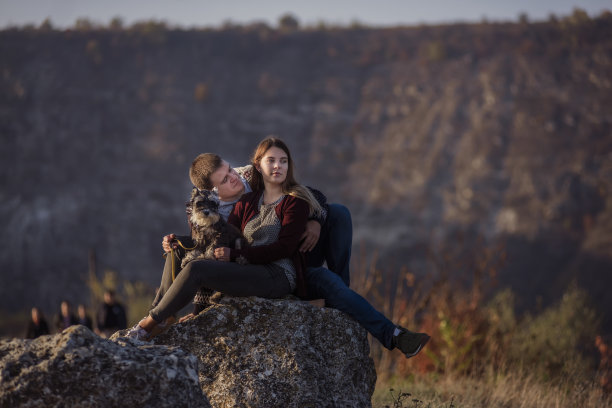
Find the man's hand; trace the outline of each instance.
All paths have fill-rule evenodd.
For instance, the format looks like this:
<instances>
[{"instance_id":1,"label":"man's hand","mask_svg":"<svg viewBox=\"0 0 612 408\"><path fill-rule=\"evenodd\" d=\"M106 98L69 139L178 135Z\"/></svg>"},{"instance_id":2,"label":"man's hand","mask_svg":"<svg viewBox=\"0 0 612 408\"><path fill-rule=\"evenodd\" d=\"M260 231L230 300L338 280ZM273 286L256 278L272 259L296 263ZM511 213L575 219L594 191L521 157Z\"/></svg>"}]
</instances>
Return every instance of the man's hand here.
<instances>
[{"instance_id":1,"label":"man's hand","mask_svg":"<svg viewBox=\"0 0 612 408\"><path fill-rule=\"evenodd\" d=\"M308 252L312 250L316 245L320 236L321 226L318 221L311 220L306 223L306 229L301 238L303 241L301 245L299 250L302 252Z\"/></svg>"},{"instance_id":2,"label":"man's hand","mask_svg":"<svg viewBox=\"0 0 612 408\"><path fill-rule=\"evenodd\" d=\"M178 243L174 241L176 237L175 234L170 234L163 237L162 245L164 252L169 252L172 250L170 249L175 249L178 247Z\"/></svg>"},{"instance_id":3,"label":"man's hand","mask_svg":"<svg viewBox=\"0 0 612 408\"><path fill-rule=\"evenodd\" d=\"M230 248L224 247L219 247L221 248L216 248L214 251L214 255L217 260L220 261L229 262L230 260Z\"/></svg>"},{"instance_id":4,"label":"man's hand","mask_svg":"<svg viewBox=\"0 0 612 408\"><path fill-rule=\"evenodd\" d=\"M195 317L194 313L190 313L180 318L178 322L181 323L191 318Z\"/></svg>"}]
</instances>

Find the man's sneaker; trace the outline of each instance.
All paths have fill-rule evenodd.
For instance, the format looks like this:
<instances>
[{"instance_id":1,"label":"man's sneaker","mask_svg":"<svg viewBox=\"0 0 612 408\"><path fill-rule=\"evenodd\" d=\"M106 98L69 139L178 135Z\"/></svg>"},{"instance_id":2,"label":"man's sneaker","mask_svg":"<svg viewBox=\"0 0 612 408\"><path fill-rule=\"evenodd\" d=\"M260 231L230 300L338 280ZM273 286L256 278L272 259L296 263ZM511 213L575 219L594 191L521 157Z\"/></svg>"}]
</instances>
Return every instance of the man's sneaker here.
<instances>
[{"instance_id":1,"label":"man's sneaker","mask_svg":"<svg viewBox=\"0 0 612 408\"><path fill-rule=\"evenodd\" d=\"M408 358L412 357L418 354L430 339L430 336L425 333L413 333L402 327L398 326L399 333L392 338L392 345L400 350Z\"/></svg>"},{"instance_id":2,"label":"man's sneaker","mask_svg":"<svg viewBox=\"0 0 612 408\"><path fill-rule=\"evenodd\" d=\"M126 333L125 337L131 338L143 341L149 341L150 337L150 333L148 332L138 324L134 326Z\"/></svg>"}]
</instances>

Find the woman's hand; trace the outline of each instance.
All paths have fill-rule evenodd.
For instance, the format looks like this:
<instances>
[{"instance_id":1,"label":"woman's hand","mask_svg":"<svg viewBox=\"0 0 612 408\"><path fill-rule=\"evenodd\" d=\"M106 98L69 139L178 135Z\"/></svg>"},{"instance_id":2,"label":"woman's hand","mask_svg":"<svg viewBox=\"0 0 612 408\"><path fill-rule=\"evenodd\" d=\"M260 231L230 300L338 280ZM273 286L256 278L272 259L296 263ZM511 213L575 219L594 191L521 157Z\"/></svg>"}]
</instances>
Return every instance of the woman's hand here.
<instances>
[{"instance_id":1,"label":"woman's hand","mask_svg":"<svg viewBox=\"0 0 612 408\"><path fill-rule=\"evenodd\" d=\"M219 247L221 248L216 248L214 251L214 255L217 260L220 261L229 262L230 260L230 248L224 247Z\"/></svg>"},{"instance_id":2,"label":"woman's hand","mask_svg":"<svg viewBox=\"0 0 612 408\"><path fill-rule=\"evenodd\" d=\"M316 245L320 236L321 226L317 221L311 220L306 223L306 229L301 238L302 243L299 249L302 252L308 252L312 250Z\"/></svg>"}]
</instances>

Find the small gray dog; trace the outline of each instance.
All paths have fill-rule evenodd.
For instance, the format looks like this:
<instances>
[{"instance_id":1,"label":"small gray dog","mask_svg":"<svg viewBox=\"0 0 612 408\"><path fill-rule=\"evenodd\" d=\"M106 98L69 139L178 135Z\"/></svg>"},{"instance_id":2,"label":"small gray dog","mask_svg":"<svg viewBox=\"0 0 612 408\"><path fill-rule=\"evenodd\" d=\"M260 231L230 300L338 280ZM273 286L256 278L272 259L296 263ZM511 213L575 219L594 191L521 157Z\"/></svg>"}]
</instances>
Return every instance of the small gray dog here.
<instances>
[{"instance_id":1,"label":"small gray dog","mask_svg":"<svg viewBox=\"0 0 612 408\"><path fill-rule=\"evenodd\" d=\"M190 220L192 227L192 237L195 245L194 249L187 251L181 263L181 269L189 262L199 259L205 259L214 260L214 249L221 247L238 248L243 248L247 245L247 241L238 229L234 226L226 222L220 215L218 211L219 203L218 199L214 193L203 190L199 191L194 187L190 200L187 204L188 210L191 210Z\"/></svg>"}]
</instances>

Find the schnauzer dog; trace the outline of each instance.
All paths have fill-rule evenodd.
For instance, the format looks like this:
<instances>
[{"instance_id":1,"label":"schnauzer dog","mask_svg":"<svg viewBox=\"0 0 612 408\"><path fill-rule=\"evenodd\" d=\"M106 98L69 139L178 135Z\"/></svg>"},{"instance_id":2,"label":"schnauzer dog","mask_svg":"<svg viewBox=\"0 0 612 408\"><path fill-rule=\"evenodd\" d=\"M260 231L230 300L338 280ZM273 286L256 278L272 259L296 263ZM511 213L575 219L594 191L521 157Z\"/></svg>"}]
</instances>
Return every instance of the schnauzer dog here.
<instances>
[{"instance_id":1,"label":"schnauzer dog","mask_svg":"<svg viewBox=\"0 0 612 408\"><path fill-rule=\"evenodd\" d=\"M182 269L187 263L197 259L205 259L214 260L214 249L221 247L238 248L243 248L247 245L247 241L238 229L224 220L218 212L219 203L218 199L214 193L205 190L199 191L194 188L190 200L187 204L188 210L191 210L190 220L192 227L192 237L195 245L194 249L187 252L181 263Z\"/></svg>"}]
</instances>

